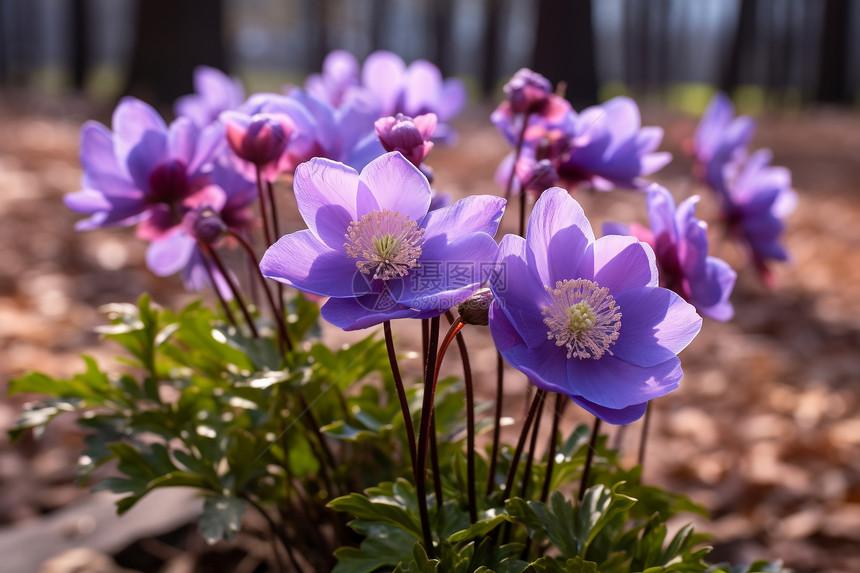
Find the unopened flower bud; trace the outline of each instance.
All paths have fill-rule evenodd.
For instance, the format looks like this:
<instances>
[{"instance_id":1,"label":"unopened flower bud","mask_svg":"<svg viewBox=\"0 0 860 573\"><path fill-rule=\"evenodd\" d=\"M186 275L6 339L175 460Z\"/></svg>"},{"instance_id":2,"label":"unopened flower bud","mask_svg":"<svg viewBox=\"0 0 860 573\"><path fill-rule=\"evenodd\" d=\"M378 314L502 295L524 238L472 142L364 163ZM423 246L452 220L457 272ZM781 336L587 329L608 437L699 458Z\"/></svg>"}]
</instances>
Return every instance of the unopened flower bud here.
<instances>
[{"instance_id":1,"label":"unopened flower bud","mask_svg":"<svg viewBox=\"0 0 860 573\"><path fill-rule=\"evenodd\" d=\"M480 288L473 295L458 305L458 312L463 323L473 325L486 326L489 322L489 308L495 298L489 288Z\"/></svg>"},{"instance_id":2,"label":"unopened flower bud","mask_svg":"<svg viewBox=\"0 0 860 573\"><path fill-rule=\"evenodd\" d=\"M514 113L526 113L539 112L553 94L552 85L544 76L526 68L522 68L514 74L512 78L506 83L503 89Z\"/></svg>"},{"instance_id":3,"label":"unopened flower bud","mask_svg":"<svg viewBox=\"0 0 860 573\"><path fill-rule=\"evenodd\" d=\"M380 118L375 123L375 131L382 145L387 152L398 151L413 164L419 166L429 153L433 146L431 139L436 127L437 121L436 115L431 113L411 118L398 112L397 116Z\"/></svg>"},{"instance_id":4,"label":"unopened flower bud","mask_svg":"<svg viewBox=\"0 0 860 573\"><path fill-rule=\"evenodd\" d=\"M235 112L226 112L221 116L226 125L227 139L231 149L238 157L258 166L262 166L279 159L283 153L292 135L294 126L290 118L282 114L257 114L251 117Z\"/></svg>"},{"instance_id":5,"label":"unopened flower bud","mask_svg":"<svg viewBox=\"0 0 860 573\"><path fill-rule=\"evenodd\" d=\"M559 175L555 167L551 161L547 159L543 159L537 162L527 162L521 161L517 163L516 168L517 177L522 181L527 189L532 191L541 192L548 188L556 185L559 180Z\"/></svg>"},{"instance_id":6,"label":"unopened flower bud","mask_svg":"<svg viewBox=\"0 0 860 573\"><path fill-rule=\"evenodd\" d=\"M212 209L207 208L200 211L194 210L190 212L185 216L191 219L190 224L194 237L205 244L212 245L219 240L226 230L226 225L220 216Z\"/></svg>"}]
</instances>

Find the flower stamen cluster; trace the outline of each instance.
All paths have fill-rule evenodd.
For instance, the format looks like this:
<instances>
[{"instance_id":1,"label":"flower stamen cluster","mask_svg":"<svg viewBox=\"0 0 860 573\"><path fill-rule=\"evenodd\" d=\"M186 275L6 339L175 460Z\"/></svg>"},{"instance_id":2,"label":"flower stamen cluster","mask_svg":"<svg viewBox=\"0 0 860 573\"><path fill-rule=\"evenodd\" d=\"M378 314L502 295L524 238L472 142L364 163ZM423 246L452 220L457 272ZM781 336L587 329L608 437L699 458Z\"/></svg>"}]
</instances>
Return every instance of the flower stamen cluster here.
<instances>
[{"instance_id":1,"label":"flower stamen cluster","mask_svg":"<svg viewBox=\"0 0 860 573\"><path fill-rule=\"evenodd\" d=\"M357 259L356 266L363 274L371 275L374 280L379 279L386 280L407 275L410 270L419 266L418 260L421 256L424 231L415 221L396 211L384 210L370 212L357 221L352 221L347 230L345 248L348 256Z\"/></svg>"},{"instance_id":2,"label":"flower stamen cluster","mask_svg":"<svg viewBox=\"0 0 860 573\"><path fill-rule=\"evenodd\" d=\"M605 354L613 355L610 348L618 338L621 325L621 312L608 288L601 287L593 281L582 279L557 281L555 288L545 287L551 298L551 303L542 307L543 321L548 328L547 336L549 340L555 339L555 345L567 347L567 357L599 359Z\"/></svg>"}]
</instances>

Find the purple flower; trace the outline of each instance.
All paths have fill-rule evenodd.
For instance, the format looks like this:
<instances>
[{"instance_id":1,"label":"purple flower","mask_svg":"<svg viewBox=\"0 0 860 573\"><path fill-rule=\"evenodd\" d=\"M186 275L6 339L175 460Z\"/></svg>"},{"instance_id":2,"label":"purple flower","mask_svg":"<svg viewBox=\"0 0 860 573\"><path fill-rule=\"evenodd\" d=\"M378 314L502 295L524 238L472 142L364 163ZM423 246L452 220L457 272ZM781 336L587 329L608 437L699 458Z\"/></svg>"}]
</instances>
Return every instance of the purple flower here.
<instances>
[{"instance_id":1,"label":"purple flower","mask_svg":"<svg viewBox=\"0 0 860 573\"><path fill-rule=\"evenodd\" d=\"M341 163L317 158L299 166L293 180L299 212L309 228L283 237L266 251L259 266L264 275L307 292L331 297L322 310L322 317L345 330L365 328L393 318L436 316L469 297L485 279L495 257L497 246L493 238L504 208L504 199L488 196L473 196L428 213L431 197L430 185L420 171L400 154L395 152L386 154L367 165L360 174Z\"/></svg>"},{"instance_id":2,"label":"purple flower","mask_svg":"<svg viewBox=\"0 0 860 573\"><path fill-rule=\"evenodd\" d=\"M115 110L112 121L113 133L97 122L86 122L81 131L80 159L83 169L82 190L65 196L65 203L71 210L91 216L77 224L76 229L90 229L98 227L139 224L138 235L147 239L156 238L177 224L174 207L208 184L212 158L223 144L223 126L217 123L200 130L188 118L179 118L168 127L153 108L141 101L128 97L122 100Z\"/></svg>"},{"instance_id":3,"label":"purple flower","mask_svg":"<svg viewBox=\"0 0 860 573\"><path fill-rule=\"evenodd\" d=\"M692 140L690 152L696 160L695 175L720 194L725 194L727 179L733 178L738 166L747 155L746 148L754 133L755 127L754 121L746 116L735 117L735 111L730 99L722 93L718 93L712 98L703 114Z\"/></svg>"},{"instance_id":4,"label":"purple flower","mask_svg":"<svg viewBox=\"0 0 860 573\"><path fill-rule=\"evenodd\" d=\"M650 230L633 224L629 228L618 224L604 224L604 233L631 235L648 244L654 249L659 270L661 285L677 293L694 306L703 315L721 321L729 320L733 315L733 308L729 300L737 274L724 260L708 255L707 224L695 217L695 207L699 200L698 196L690 197L677 206L668 190L654 183L648 189L647 200Z\"/></svg>"},{"instance_id":5,"label":"purple flower","mask_svg":"<svg viewBox=\"0 0 860 573\"><path fill-rule=\"evenodd\" d=\"M174 105L174 111L177 116L190 118L199 128L204 128L217 120L220 114L224 111L236 109L244 99L244 89L240 80L231 77L217 69L205 66L198 66L194 72L194 85L196 93L180 97Z\"/></svg>"},{"instance_id":6,"label":"purple flower","mask_svg":"<svg viewBox=\"0 0 860 573\"><path fill-rule=\"evenodd\" d=\"M398 151L418 168L434 146L431 140L437 124L437 117L431 113L412 118L399 113L394 117L385 117L378 119L375 123L375 132L386 151Z\"/></svg>"},{"instance_id":7,"label":"purple flower","mask_svg":"<svg viewBox=\"0 0 860 573\"><path fill-rule=\"evenodd\" d=\"M724 197L723 210L730 231L738 236L746 243L755 266L766 283L772 285L773 279L766 262L773 260L785 262L789 258L787 252L778 242L784 230L784 218L796 208L797 198L796 192L791 188L791 174L787 168L770 166L772 155L769 150L763 149L757 151L751 155L736 178L728 184L727 193Z\"/></svg>"},{"instance_id":8,"label":"purple flower","mask_svg":"<svg viewBox=\"0 0 860 573\"><path fill-rule=\"evenodd\" d=\"M249 163L260 170L265 179L271 182L278 178L281 159L293 135L294 123L286 114L271 114L261 113L251 116L238 112L227 111L220 116L226 127L226 134L229 147L238 158Z\"/></svg>"},{"instance_id":9,"label":"purple flower","mask_svg":"<svg viewBox=\"0 0 860 573\"><path fill-rule=\"evenodd\" d=\"M211 283L210 274L215 277L216 285L224 298L232 298L232 294L218 270L207 258L199 247L200 241L213 248L217 247L223 238L227 229L240 233L249 230L255 221L251 206L256 196L256 189L253 183L220 164L215 164L212 174L212 183L186 198L181 205L182 218L180 224L175 225L151 242L146 253L146 262L149 269L158 276L168 276L181 271L184 285L190 290L198 291Z\"/></svg>"},{"instance_id":10,"label":"purple flower","mask_svg":"<svg viewBox=\"0 0 860 573\"><path fill-rule=\"evenodd\" d=\"M612 424L628 424L643 415L648 400L664 395L678 387L682 374L678 354L700 331L702 320L691 306L675 293L659 286L653 250L633 237L607 236L596 240L581 207L563 188L547 189L535 203L526 238L507 234L500 244L496 270L489 281L496 300L490 310L490 328L497 348L509 363L527 375L533 384L544 390L564 393L588 411Z\"/></svg>"},{"instance_id":11,"label":"purple flower","mask_svg":"<svg viewBox=\"0 0 860 573\"><path fill-rule=\"evenodd\" d=\"M516 72L506 84L503 89L509 103L512 113L522 114L531 113L541 114L552 101L553 91L552 84L543 76L526 68L522 68Z\"/></svg>"},{"instance_id":12,"label":"purple flower","mask_svg":"<svg viewBox=\"0 0 860 573\"><path fill-rule=\"evenodd\" d=\"M339 107L347 101L350 95L355 94L360 84L360 76L359 63L352 53L342 50L336 50L329 53L324 60L321 74L313 74L306 79L305 90L313 96L335 108Z\"/></svg>"},{"instance_id":13,"label":"purple flower","mask_svg":"<svg viewBox=\"0 0 860 573\"><path fill-rule=\"evenodd\" d=\"M530 121L524 145L515 167L512 153L500 166L495 177L504 185L514 168L520 185L542 190L554 174L550 167L554 168L559 180L571 185L588 184L600 190L611 190L617 188L640 189L650 184L641 177L654 173L671 161L671 153L656 151L664 137L662 128L650 126L642 127L638 106L630 98L616 97L601 105L587 108L578 114L571 109L561 118L550 121L539 121L539 115ZM541 183L530 185L530 177Z\"/></svg>"}]
</instances>

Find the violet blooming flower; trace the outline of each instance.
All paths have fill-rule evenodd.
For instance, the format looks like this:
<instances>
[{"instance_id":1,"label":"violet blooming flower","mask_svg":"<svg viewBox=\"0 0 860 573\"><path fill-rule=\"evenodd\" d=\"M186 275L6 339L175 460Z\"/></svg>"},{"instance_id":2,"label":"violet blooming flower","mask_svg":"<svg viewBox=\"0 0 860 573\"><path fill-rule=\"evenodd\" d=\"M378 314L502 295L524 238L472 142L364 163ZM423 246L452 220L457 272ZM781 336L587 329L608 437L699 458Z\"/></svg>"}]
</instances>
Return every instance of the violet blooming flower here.
<instances>
[{"instance_id":1,"label":"violet blooming flower","mask_svg":"<svg viewBox=\"0 0 860 573\"><path fill-rule=\"evenodd\" d=\"M748 248L754 264L763 280L769 285L773 285L773 277L767 265L768 261L788 261L788 254L779 241L784 230L784 218L795 209L797 202L796 192L791 188L791 175L788 169L769 165L772 157L770 150L761 149L751 155L736 178L729 184L723 208L729 230L744 240Z\"/></svg>"},{"instance_id":2,"label":"violet blooming flower","mask_svg":"<svg viewBox=\"0 0 860 573\"><path fill-rule=\"evenodd\" d=\"M64 201L71 210L91 216L75 225L78 230L101 227L139 224L138 235L145 239L155 239L177 224L174 207L208 184L212 158L223 144L223 126L216 123L200 131L188 118L178 118L168 127L152 106L128 96L122 100L114 112L112 121L113 133L99 123L90 121L84 124L81 133L80 159L83 169L83 190L65 195Z\"/></svg>"},{"instance_id":3,"label":"violet blooming flower","mask_svg":"<svg viewBox=\"0 0 860 573\"><path fill-rule=\"evenodd\" d=\"M222 242L228 229L238 233L243 233L252 227L255 219L251 206L256 197L256 185L220 163L215 165L212 174L212 183L186 198L182 204L182 221L150 243L146 253L146 266L158 276L167 276L181 272L184 285L188 290L199 291L212 284L211 276L215 278L215 286L224 298L231 299L232 293L217 268L206 258L199 246L200 241L215 249Z\"/></svg>"},{"instance_id":4,"label":"violet blooming flower","mask_svg":"<svg viewBox=\"0 0 860 573\"><path fill-rule=\"evenodd\" d=\"M305 82L305 90L318 99L327 103L335 108L339 107L347 101L351 95L356 93L360 85L360 66L355 56L351 53L344 50L336 50L329 53L324 60L321 74L314 74L308 77Z\"/></svg>"},{"instance_id":5,"label":"violet blooming flower","mask_svg":"<svg viewBox=\"0 0 860 573\"><path fill-rule=\"evenodd\" d=\"M627 424L641 417L648 401L678 388L682 373L677 353L687 346L700 330L702 321L693 307L675 293L659 286L654 254L650 247L632 237L610 235L596 240L580 205L561 187L545 190L534 206L526 238L507 234L500 244L497 265L489 284L496 299L490 309L489 327L498 350L509 363L527 375L532 384L544 390L563 393L594 415L612 424Z\"/></svg>"},{"instance_id":6,"label":"violet blooming flower","mask_svg":"<svg viewBox=\"0 0 860 573\"><path fill-rule=\"evenodd\" d=\"M345 165L325 159L316 158L299 166L295 172L294 187L299 212L309 228L280 238L263 256L259 267L265 276L307 292L331 297L322 309L322 316L331 323L347 330L365 328L395 318L437 316L469 297L485 279L492 266L498 248L493 238L504 209L504 199L490 196L473 196L428 213L431 197L430 185L420 171L399 153L393 151L373 161L360 174Z\"/></svg>"},{"instance_id":7,"label":"violet blooming flower","mask_svg":"<svg viewBox=\"0 0 860 573\"><path fill-rule=\"evenodd\" d=\"M378 119L375 123L375 132L386 151L398 151L418 168L434 146L431 140L437 124L436 115L431 113L412 118L399 113L394 117L385 117Z\"/></svg>"},{"instance_id":8,"label":"violet blooming flower","mask_svg":"<svg viewBox=\"0 0 860 573\"><path fill-rule=\"evenodd\" d=\"M725 194L727 181L734 178L737 168L747 155L746 148L754 134L755 124L753 120L746 116L735 117L735 111L731 101L725 94L717 93L709 103L694 134L689 150L696 162L695 175L720 194Z\"/></svg>"},{"instance_id":9,"label":"violet blooming flower","mask_svg":"<svg viewBox=\"0 0 860 573\"><path fill-rule=\"evenodd\" d=\"M670 162L672 157L670 153L656 151L664 137L662 128L651 126L642 127L638 106L630 98L616 97L600 105L587 108L578 114L571 109L559 122L530 125L525 145L515 167L512 153L497 170L496 180L504 185L514 168L518 176L537 173L543 185L549 176L557 175L558 179L570 185L589 184L599 190L612 190L617 188L640 189L650 184L643 177L654 173ZM530 180L519 181L528 188ZM548 159L549 164L539 164Z\"/></svg>"},{"instance_id":10,"label":"violet blooming flower","mask_svg":"<svg viewBox=\"0 0 860 573\"><path fill-rule=\"evenodd\" d=\"M648 189L647 201L650 229L634 224L628 227L617 223L605 223L603 227L604 233L631 235L651 246L656 255L661 285L677 293L694 306L700 314L721 321L729 320L733 315L733 308L729 300L736 278L736 272L722 259L708 255L707 224L695 217L695 207L699 200L698 196L690 197L677 206L668 189L653 183Z\"/></svg>"},{"instance_id":11,"label":"violet blooming flower","mask_svg":"<svg viewBox=\"0 0 860 573\"><path fill-rule=\"evenodd\" d=\"M195 93L180 97L174 105L174 111L177 117L186 117L190 119L200 128L204 128L217 120L222 112L236 109L244 100L244 89L240 80L229 76L217 69L206 66L199 66L194 71L194 80Z\"/></svg>"}]
</instances>

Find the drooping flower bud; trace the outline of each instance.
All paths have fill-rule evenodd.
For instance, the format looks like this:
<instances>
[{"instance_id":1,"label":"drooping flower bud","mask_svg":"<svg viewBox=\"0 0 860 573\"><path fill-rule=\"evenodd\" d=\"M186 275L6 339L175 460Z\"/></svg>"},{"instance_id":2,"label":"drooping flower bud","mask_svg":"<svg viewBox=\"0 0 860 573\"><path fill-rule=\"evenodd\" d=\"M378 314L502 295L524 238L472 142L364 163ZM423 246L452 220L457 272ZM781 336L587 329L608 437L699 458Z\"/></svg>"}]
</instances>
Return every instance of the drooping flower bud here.
<instances>
[{"instance_id":1,"label":"drooping flower bud","mask_svg":"<svg viewBox=\"0 0 860 573\"><path fill-rule=\"evenodd\" d=\"M226 125L227 139L231 149L238 157L260 167L278 160L283 153L292 135L294 128L294 124L288 116L281 114L258 114L250 116L236 112L224 112L221 117Z\"/></svg>"},{"instance_id":2,"label":"drooping flower bud","mask_svg":"<svg viewBox=\"0 0 860 573\"><path fill-rule=\"evenodd\" d=\"M190 211L187 216L191 219L191 226L194 237L205 244L212 245L216 243L228 228L218 213L208 208L200 211Z\"/></svg>"},{"instance_id":3,"label":"drooping flower bud","mask_svg":"<svg viewBox=\"0 0 860 573\"><path fill-rule=\"evenodd\" d=\"M512 113L530 113L539 112L549 101L553 93L552 84L543 76L527 68L522 68L514 74L512 78L505 84L503 90L510 104Z\"/></svg>"},{"instance_id":4,"label":"drooping flower bud","mask_svg":"<svg viewBox=\"0 0 860 573\"><path fill-rule=\"evenodd\" d=\"M412 118L399 113L395 116L379 118L375 123L375 131L382 145L387 152L398 151L413 164L419 166L429 153L433 146L431 139L436 128L437 118L435 114L430 113Z\"/></svg>"},{"instance_id":5,"label":"drooping flower bud","mask_svg":"<svg viewBox=\"0 0 860 573\"><path fill-rule=\"evenodd\" d=\"M492 292L489 288L480 288L473 295L458 305L458 312L463 323L474 325L485 326L489 324L489 309L494 299Z\"/></svg>"}]
</instances>

